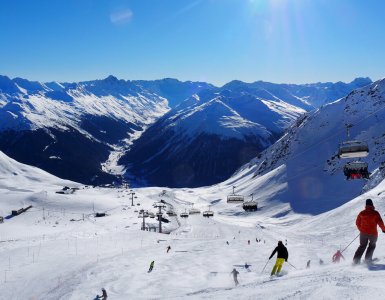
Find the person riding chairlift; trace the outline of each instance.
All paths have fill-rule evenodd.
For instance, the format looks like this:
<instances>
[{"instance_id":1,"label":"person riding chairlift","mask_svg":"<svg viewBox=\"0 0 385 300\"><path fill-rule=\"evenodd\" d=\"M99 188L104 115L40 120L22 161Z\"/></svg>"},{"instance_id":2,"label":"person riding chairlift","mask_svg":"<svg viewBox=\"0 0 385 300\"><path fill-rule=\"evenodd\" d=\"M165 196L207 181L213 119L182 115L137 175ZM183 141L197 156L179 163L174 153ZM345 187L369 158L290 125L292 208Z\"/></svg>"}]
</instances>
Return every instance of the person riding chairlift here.
<instances>
[{"instance_id":1,"label":"person riding chairlift","mask_svg":"<svg viewBox=\"0 0 385 300\"><path fill-rule=\"evenodd\" d=\"M362 174L358 173L352 173L350 176L351 179L361 179L362 178Z\"/></svg>"}]
</instances>

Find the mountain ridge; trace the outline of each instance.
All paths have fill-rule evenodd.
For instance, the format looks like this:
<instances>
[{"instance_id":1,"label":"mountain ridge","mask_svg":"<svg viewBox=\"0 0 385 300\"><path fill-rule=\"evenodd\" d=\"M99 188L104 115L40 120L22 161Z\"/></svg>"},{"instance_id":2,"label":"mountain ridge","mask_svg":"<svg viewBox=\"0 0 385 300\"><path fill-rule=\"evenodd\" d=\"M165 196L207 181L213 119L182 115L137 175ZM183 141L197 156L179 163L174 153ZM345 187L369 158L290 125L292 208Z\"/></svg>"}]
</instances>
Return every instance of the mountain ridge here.
<instances>
[{"instance_id":1,"label":"mountain ridge","mask_svg":"<svg viewBox=\"0 0 385 300\"><path fill-rule=\"evenodd\" d=\"M195 149L196 156L205 157L200 151L204 148L208 157L226 160L231 159L231 151L227 151L227 156L213 155L226 152L216 147L228 147L237 152L239 148L243 157L223 174L215 161L208 161L204 169L218 181L229 175L250 158L276 140L282 133L304 110L286 102L293 99L293 96L279 85L271 84L276 90L265 91L268 99L260 98L253 89L236 90L222 89L203 82L181 81L170 78L152 81L118 79L111 75L103 79L78 82L40 82L17 78L11 79L6 76L0 76L0 149L19 161L40 167L58 176L90 184L100 184L120 181L124 171L130 165L118 165L119 159L128 152L147 130L170 111L179 118L219 96L228 114L226 118L215 112L212 123L202 111L193 124L197 130L194 134L202 145L212 145ZM175 147L183 153L189 153L187 147L192 143L180 138L176 138L179 144ZM204 185L213 182L209 178L199 184ZM225 146L225 136L232 138L231 146L228 139ZM297 102L304 103L304 97L299 100L294 97ZM356 84L363 84L365 80L357 80ZM30 151L25 151L20 147L27 147ZM165 129L158 129L161 135ZM199 122L206 118L206 123Z\"/></svg>"}]
</instances>

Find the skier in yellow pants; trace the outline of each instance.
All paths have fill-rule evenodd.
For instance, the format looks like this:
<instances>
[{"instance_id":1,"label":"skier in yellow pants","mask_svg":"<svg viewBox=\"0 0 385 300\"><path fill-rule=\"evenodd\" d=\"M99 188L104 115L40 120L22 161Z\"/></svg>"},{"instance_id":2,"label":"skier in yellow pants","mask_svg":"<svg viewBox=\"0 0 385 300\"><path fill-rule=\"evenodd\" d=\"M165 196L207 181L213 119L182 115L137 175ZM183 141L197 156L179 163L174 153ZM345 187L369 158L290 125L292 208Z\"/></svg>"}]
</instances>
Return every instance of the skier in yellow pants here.
<instances>
[{"instance_id":1,"label":"skier in yellow pants","mask_svg":"<svg viewBox=\"0 0 385 300\"><path fill-rule=\"evenodd\" d=\"M282 268L284 262L288 260L288 252L287 248L283 245L282 241L279 241L277 246L272 253L269 258L269 261L277 252L277 259L275 264L271 273L271 277L272 276L276 274L278 275L280 272Z\"/></svg>"}]
</instances>

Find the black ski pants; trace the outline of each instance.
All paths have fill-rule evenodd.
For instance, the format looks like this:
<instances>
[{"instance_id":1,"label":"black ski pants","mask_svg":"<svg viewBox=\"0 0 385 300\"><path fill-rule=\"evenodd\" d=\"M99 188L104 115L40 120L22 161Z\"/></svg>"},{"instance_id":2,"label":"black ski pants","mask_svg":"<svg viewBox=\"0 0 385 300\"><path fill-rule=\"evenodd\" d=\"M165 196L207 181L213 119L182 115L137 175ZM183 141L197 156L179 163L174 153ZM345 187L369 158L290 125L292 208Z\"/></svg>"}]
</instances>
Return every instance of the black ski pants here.
<instances>
[{"instance_id":1,"label":"black ski pants","mask_svg":"<svg viewBox=\"0 0 385 300\"><path fill-rule=\"evenodd\" d=\"M365 256L365 261L371 261L372 259L373 253L376 247L377 236L375 235L371 235L363 233L361 233L360 236L360 244L357 250L356 251L353 259L355 263L359 263L363 254L364 253L367 246L368 246ZM369 242L369 247L368 245Z\"/></svg>"}]
</instances>

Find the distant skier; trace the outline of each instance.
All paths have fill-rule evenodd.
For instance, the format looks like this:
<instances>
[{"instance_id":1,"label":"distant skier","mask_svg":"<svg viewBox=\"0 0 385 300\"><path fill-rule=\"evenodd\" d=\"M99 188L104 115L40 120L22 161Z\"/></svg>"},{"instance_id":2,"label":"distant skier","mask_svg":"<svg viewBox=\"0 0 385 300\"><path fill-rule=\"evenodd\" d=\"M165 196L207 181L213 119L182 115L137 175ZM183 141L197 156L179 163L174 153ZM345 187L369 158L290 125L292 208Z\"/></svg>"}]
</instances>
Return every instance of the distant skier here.
<instances>
[{"instance_id":1,"label":"distant skier","mask_svg":"<svg viewBox=\"0 0 385 300\"><path fill-rule=\"evenodd\" d=\"M226 244L229 245L229 243L230 242L226 241Z\"/></svg>"},{"instance_id":2,"label":"distant skier","mask_svg":"<svg viewBox=\"0 0 385 300\"><path fill-rule=\"evenodd\" d=\"M365 209L358 214L356 221L356 225L360 232L360 245L356 251L353 260L353 264L359 264L362 256L365 250L368 245L365 256L365 263L371 263L373 259L373 253L376 247L376 242L378 237L377 226L379 226L385 234L385 226L383 221L378 211L375 210L372 199L367 199Z\"/></svg>"},{"instance_id":3,"label":"distant skier","mask_svg":"<svg viewBox=\"0 0 385 300\"><path fill-rule=\"evenodd\" d=\"M321 265L325 264L324 263L324 262L321 258L319 261L320 266Z\"/></svg>"},{"instance_id":4,"label":"distant skier","mask_svg":"<svg viewBox=\"0 0 385 300\"><path fill-rule=\"evenodd\" d=\"M311 260L308 260L307 263L306 268L310 268L310 266Z\"/></svg>"},{"instance_id":5,"label":"distant skier","mask_svg":"<svg viewBox=\"0 0 385 300\"><path fill-rule=\"evenodd\" d=\"M171 246L168 246L167 249L167 253L171 250Z\"/></svg>"},{"instance_id":6,"label":"distant skier","mask_svg":"<svg viewBox=\"0 0 385 300\"><path fill-rule=\"evenodd\" d=\"M237 277L239 273L235 268L234 268L230 274L234 274L233 275L234 282L236 286L239 284Z\"/></svg>"},{"instance_id":7,"label":"distant skier","mask_svg":"<svg viewBox=\"0 0 385 300\"><path fill-rule=\"evenodd\" d=\"M288 260L288 252L287 248L283 245L282 241L278 241L278 245L274 250L271 255L270 254L269 261L277 252L277 259L275 264L272 270L271 275L272 276L276 274L278 275L280 272L282 268L283 263Z\"/></svg>"},{"instance_id":8,"label":"distant skier","mask_svg":"<svg viewBox=\"0 0 385 300\"><path fill-rule=\"evenodd\" d=\"M341 258L343 258L345 261L345 259L340 250L339 250L333 255L332 259L333 263L339 263Z\"/></svg>"},{"instance_id":9,"label":"distant skier","mask_svg":"<svg viewBox=\"0 0 385 300\"><path fill-rule=\"evenodd\" d=\"M247 263L246 261L244 268L245 266L245 268L248 272L252 271L248 268L251 266L247 264Z\"/></svg>"},{"instance_id":10,"label":"distant skier","mask_svg":"<svg viewBox=\"0 0 385 300\"><path fill-rule=\"evenodd\" d=\"M149 274L153 269L154 267L154 261L152 261L150 265L150 267L148 271Z\"/></svg>"},{"instance_id":11,"label":"distant skier","mask_svg":"<svg viewBox=\"0 0 385 300\"><path fill-rule=\"evenodd\" d=\"M105 289L103 287L102 289L102 294L101 296L97 295L96 298L97 299L107 300L107 293Z\"/></svg>"},{"instance_id":12,"label":"distant skier","mask_svg":"<svg viewBox=\"0 0 385 300\"><path fill-rule=\"evenodd\" d=\"M250 245L250 240L248 240L248 245Z\"/></svg>"}]
</instances>

